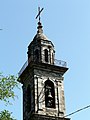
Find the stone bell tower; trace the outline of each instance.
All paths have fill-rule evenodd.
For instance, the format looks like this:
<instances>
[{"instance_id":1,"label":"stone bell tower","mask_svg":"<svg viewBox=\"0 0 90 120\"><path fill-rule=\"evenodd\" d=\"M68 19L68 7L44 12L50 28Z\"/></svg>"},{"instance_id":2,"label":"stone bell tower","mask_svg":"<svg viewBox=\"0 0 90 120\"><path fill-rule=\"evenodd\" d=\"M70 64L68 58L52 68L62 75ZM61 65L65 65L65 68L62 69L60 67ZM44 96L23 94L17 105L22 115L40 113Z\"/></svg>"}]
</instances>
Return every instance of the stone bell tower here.
<instances>
[{"instance_id":1,"label":"stone bell tower","mask_svg":"<svg viewBox=\"0 0 90 120\"><path fill-rule=\"evenodd\" d=\"M53 43L44 35L43 30L42 24L41 23L39 18L39 20L37 30L37 32L35 36L29 45L27 55L28 53L28 59L20 71L19 74L20 81L23 85L23 120L71 120L68 118L64 118L65 114L65 103L64 88L63 84L64 78L63 76L64 74L68 69L65 61L57 60L55 58L55 52ZM40 14L40 11L39 12Z\"/></svg>"}]
</instances>

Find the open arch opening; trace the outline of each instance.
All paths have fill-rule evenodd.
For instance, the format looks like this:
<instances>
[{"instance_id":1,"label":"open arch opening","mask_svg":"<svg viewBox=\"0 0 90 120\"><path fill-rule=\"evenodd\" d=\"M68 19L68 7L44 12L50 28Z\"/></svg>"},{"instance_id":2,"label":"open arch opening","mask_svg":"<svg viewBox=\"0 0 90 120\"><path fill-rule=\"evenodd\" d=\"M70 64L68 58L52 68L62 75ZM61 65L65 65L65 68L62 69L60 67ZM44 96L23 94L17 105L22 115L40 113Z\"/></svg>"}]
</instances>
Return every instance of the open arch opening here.
<instances>
[{"instance_id":1,"label":"open arch opening","mask_svg":"<svg viewBox=\"0 0 90 120\"><path fill-rule=\"evenodd\" d=\"M39 62L39 50L37 48L35 51L35 62Z\"/></svg>"},{"instance_id":2,"label":"open arch opening","mask_svg":"<svg viewBox=\"0 0 90 120\"><path fill-rule=\"evenodd\" d=\"M45 58L45 62L48 62L48 50L46 49L44 50Z\"/></svg>"},{"instance_id":3,"label":"open arch opening","mask_svg":"<svg viewBox=\"0 0 90 120\"><path fill-rule=\"evenodd\" d=\"M52 81L48 80L46 81L45 82L45 106L49 108L55 108L55 94L54 83Z\"/></svg>"}]
</instances>

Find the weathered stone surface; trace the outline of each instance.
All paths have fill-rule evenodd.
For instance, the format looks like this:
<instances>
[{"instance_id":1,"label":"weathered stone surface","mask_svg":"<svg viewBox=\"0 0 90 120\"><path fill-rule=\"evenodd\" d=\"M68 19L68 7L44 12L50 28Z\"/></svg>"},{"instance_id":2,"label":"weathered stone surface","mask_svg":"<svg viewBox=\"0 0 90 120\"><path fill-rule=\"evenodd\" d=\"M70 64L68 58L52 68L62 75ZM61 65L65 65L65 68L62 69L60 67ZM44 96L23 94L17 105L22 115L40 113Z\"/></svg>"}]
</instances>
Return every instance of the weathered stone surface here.
<instances>
[{"instance_id":1,"label":"weathered stone surface","mask_svg":"<svg viewBox=\"0 0 90 120\"><path fill-rule=\"evenodd\" d=\"M50 116L41 115L37 114L34 114L30 116L32 117L28 120L70 120L70 118L63 118Z\"/></svg>"}]
</instances>

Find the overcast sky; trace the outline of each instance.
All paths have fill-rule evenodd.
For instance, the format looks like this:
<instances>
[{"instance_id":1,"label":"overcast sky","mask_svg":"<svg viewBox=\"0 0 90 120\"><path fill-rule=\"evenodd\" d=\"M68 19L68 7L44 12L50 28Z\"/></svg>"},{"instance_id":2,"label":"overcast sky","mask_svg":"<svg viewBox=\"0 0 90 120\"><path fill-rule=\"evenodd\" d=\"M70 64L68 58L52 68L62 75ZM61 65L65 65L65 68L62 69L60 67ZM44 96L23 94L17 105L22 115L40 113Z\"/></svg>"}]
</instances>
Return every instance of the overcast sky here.
<instances>
[{"instance_id":1,"label":"overcast sky","mask_svg":"<svg viewBox=\"0 0 90 120\"><path fill-rule=\"evenodd\" d=\"M37 24L38 20L35 19L35 18L37 14L37 10L38 6L43 7L44 7L44 9L41 16L41 20L43 25L44 34L52 41L55 46L56 55L56 59L58 59L66 61L68 65L69 70L68 71L64 76L65 77L64 82L65 95L66 109L66 114L68 114L75 111L80 108L84 107L90 104L90 49L90 0L0 0L0 28L4 30L0 30L0 71L4 73L4 75L12 74L17 75L22 66L25 62L27 59L27 48L30 42L31 42L37 31ZM8 109L13 112L13 116L18 120L22 120L22 90L16 90L14 91L18 94L18 98L14 101L12 106L5 107L1 101L0 103L0 110L7 109ZM90 118L90 108L87 109L71 116L68 116L73 120L89 120Z\"/></svg>"}]
</instances>

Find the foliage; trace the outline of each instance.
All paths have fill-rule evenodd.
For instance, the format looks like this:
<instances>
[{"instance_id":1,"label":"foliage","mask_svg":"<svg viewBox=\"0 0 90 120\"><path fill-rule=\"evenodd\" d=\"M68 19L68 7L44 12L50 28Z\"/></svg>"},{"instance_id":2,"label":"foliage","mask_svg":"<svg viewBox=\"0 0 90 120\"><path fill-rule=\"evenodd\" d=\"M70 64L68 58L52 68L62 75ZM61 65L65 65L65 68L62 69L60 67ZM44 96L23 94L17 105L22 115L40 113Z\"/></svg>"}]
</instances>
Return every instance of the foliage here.
<instances>
[{"instance_id":1,"label":"foliage","mask_svg":"<svg viewBox=\"0 0 90 120\"><path fill-rule=\"evenodd\" d=\"M1 111L0 114L0 120L17 120L12 117L11 116L12 112L11 114L8 110L3 110L5 111Z\"/></svg>"},{"instance_id":2,"label":"foliage","mask_svg":"<svg viewBox=\"0 0 90 120\"><path fill-rule=\"evenodd\" d=\"M15 96L14 89L15 88L19 88L18 85L19 85L17 81L17 77L13 75L6 76L6 77L1 74L3 73L0 73L0 100L5 102L6 104L10 103L9 100L9 98L13 98L14 99L16 95ZM11 114L8 110L4 110L0 112L0 120L17 120L15 119L11 116L12 112Z\"/></svg>"},{"instance_id":3,"label":"foliage","mask_svg":"<svg viewBox=\"0 0 90 120\"><path fill-rule=\"evenodd\" d=\"M7 102L9 102L9 98L13 98L14 99L16 95L15 96L14 89L16 87L18 87L17 77L16 77L13 75L5 76L7 77L3 76L0 72L0 100Z\"/></svg>"}]
</instances>

